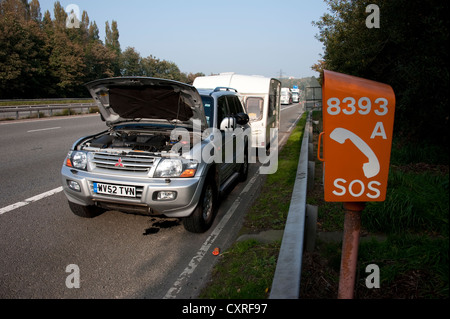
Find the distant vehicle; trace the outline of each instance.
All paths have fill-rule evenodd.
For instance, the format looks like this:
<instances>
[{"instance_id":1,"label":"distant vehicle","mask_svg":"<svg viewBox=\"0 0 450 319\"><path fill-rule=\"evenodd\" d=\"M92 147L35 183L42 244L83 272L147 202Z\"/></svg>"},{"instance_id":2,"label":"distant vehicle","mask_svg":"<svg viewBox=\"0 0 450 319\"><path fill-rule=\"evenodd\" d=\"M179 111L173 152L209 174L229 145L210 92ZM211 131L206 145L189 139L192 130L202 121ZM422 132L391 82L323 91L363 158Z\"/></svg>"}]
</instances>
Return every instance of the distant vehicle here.
<instances>
[{"instance_id":1,"label":"distant vehicle","mask_svg":"<svg viewBox=\"0 0 450 319\"><path fill-rule=\"evenodd\" d=\"M300 90L297 85L294 85L292 89L291 88L292 95L292 99L293 103L299 103L300 101Z\"/></svg>"},{"instance_id":2,"label":"distant vehicle","mask_svg":"<svg viewBox=\"0 0 450 319\"><path fill-rule=\"evenodd\" d=\"M280 102L281 82L276 79L259 76L240 75L233 73L220 73L222 74L211 76L197 77L192 85L198 89L209 89L222 86L229 87L236 89L241 96L247 113L250 119L250 124L252 131L252 146L259 148L268 148L271 142L270 128L279 128L280 118Z\"/></svg>"},{"instance_id":3,"label":"distant vehicle","mask_svg":"<svg viewBox=\"0 0 450 319\"><path fill-rule=\"evenodd\" d=\"M292 93L289 88L281 88L281 104L291 104L292 102Z\"/></svg>"}]
</instances>

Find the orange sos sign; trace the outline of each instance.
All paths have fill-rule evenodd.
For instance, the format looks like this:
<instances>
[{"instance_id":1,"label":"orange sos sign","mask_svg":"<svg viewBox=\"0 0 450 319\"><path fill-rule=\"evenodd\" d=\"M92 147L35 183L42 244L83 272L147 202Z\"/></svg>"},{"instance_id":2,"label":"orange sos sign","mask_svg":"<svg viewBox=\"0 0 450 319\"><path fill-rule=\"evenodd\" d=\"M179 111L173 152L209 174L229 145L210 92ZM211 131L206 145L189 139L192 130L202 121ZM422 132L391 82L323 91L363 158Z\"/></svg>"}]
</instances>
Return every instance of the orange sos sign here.
<instances>
[{"instance_id":1,"label":"orange sos sign","mask_svg":"<svg viewBox=\"0 0 450 319\"><path fill-rule=\"evenodd\" d=\"M323 158L319 158L324 164L324 196L326 201L335 202L353 202L384 201L386 195L393 130L395 105L395 98L394 91L389 85L339 73L325 70L323 88L323 131L319 138L319 144L323 144Z\"/></svg>"}]
</instances>

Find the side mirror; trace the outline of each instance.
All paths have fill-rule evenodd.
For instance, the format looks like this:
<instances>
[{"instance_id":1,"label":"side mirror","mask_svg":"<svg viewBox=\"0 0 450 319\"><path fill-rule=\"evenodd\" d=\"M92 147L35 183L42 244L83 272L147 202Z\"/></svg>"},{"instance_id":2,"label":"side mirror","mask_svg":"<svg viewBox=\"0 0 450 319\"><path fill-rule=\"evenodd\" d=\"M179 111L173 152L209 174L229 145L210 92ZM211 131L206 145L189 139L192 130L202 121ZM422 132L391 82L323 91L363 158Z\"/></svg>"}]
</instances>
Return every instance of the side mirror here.
<instances>
[{"instance_id":1,"label":"side mirror","mask_svg":"<svg viewBox=\"0 0 450 319\"><path fill-rule=\"evenodd\" d=\"M220 129L221 131L234 130L236 126L236 119L233 117L225 117L220 124Z\"/></svg>"},{"instance_id":2,"label":"side mirror","mask_svg":"<svg viewBox=\"0 0 450 319\"><path fill-rule=\"evenodd\" d=\"M248 114L244 113L239 113L235 115L236 120L238 125L244 125L248 123L249 122L249 118Z\"/></svg>"}]
</instances>

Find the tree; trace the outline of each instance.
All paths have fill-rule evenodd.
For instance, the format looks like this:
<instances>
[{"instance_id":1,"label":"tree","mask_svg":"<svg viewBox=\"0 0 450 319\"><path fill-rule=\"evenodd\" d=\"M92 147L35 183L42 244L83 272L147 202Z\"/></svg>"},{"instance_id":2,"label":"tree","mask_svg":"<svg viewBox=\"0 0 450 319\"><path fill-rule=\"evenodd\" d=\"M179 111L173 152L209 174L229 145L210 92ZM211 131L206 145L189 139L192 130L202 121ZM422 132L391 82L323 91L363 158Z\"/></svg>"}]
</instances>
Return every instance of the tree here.
<instances>
[{"instance_id":1,"label":"tree","mask_svg":"<svg viewBox=\"0 0 450 319\"><path fill-rule=\"evenodd\" d=\"M45 33L41 30L39 24L41 22L34 19L30 19L30 8L26 1L12 0L5 0L0 3L0 43L2 43L0 50L0 90L3 98L27 97L38 92L42 89L41 84L46 72L46 66L40 62L46 59L46 52L41 49L45 42ZM33 6L38 5L37 1L33 1ZM38 18L38 15L34 14L33 18Z\"/></svg>"},{"instance_id":2,"label":"tree","mask_svg":"<svg viewBox=\"0 0 450 319\"><path fill-rule=\"evenodd\" d=\"M118 29L117 22L113 20L111 24L111 29L108 21L106 21L105 26L105 45L109 50L115 54L116 58L113 66L114 76L120 76L121 74L121 54L122 54L120 45L119 40L119 33Z\"/></svg>"},{"instance_id":3,"label":"tree","mask_svg":"<svg viewBox=\"0 0 450 319\"><path fill-rule=\"evenodd\" d=\"M108 21L106 21L105 26L105 32L106 34L105 39L105 43L106 47L110 49L116 53L118 55L120 55L121 51L119 40L119 33L117 25L117 22L113 20L111 24L111 29Z\"/></svg>"},{"instance_id":4,"label":"tree","mask_svg":"<svg viewBox=\"0 0 450 319\"><path fill-rule=\"evenodd\" d=\"M143 74L142 68L141 65L141 58L140 54L136 51L134 47L127 47L123 53L122 52L121 61L121 75L124 76L142 76Z\"/></svg>"},{"instance_id":5,"label":"tree","mask_svg":"<svg viewBox=\"0 0 450 319\"><path fill-rule=\"evenodd\" d=\"M448 146L448 120L449 116L447 91L449 86L448 57L448 35L447 14L449 6L447 1L431 0L418 1L398 0L394 1L384 0L366 0L362 1L342 0L326 0L331 13L324 14L319 21L313 23L320 29L317 37L325 46L324 62L326 69L362 77L389 84L393 87L396 97L396 108L395 131L396 136L413 143L421 141ZM380 9L380 28L367 28L365 21L368 15L365 10L369 4L377 4Z\"/></svg>"},{"instance_id":6,"label":"tree","mask_svg":"<svg viewBox=\"0 0 450 319\"><path fill-rule=\"evenodd\" d=\"M48 64L48 76L50 77L52 84L49 88L49 94L61 97L65 97L78 96L82 94L82 86L84 78L85 63L83 46L84 47L86 43L82 33L86 29L78 28L66 28L66 20L68 16L58 0L54 5L54 14L55 18L51 25L47 22L43 22L48 33L48 37L46 47L49 53Z\"/></svg>"},{"instance_id":7,"label":"tree","mask_svg":"<svg viewBox=\"0 0 450 319\"><path fill-rule=\"evenodd\" d=\"M67 97L76 96L80 93L83 82L84 76L83 72L85 67L84 60L84 54L82 46L75 42L70 41L68 35L62 30L57 30L50 42L52 48L49 59L50 76L56 81L55 94L61 97Z\"/></svg>"},{"instance_id":8,"label":"tree","mask_svg":"<svg viewBox=\"0 0 450 319\"><path fill-rule=\"evenodd\" d=\"M89 43L85 48L85 61L86 66L84 74L84 82L92 81L92 80L101 78L114 77L114 68L117 57L111 50L102 45L101 41L95 40Z\"/></svg>"},{"instance_id":9,"label":"tree","mask_svg":"<svg viewBox=\"0 0 450 319\"><path fill-rule=\"evenodd\" d=\"M56 1L54 4L54 11L53 9L54 17L55 17L53 25L58 29L65 29L66 26L67 14L62 6L59 1Z\"/></svg>"},{"instance_id":10,"label":"tree","mask_svg":"<svg viewBox=\"0 0 450 319\"><path fill-rule=\"evenodd\" d=\"M90 23L88 33L88 37L90 40L91 41L100 41L99 30L95 21Z\"/></svg>"},{"instance_id":11,"label":"tree","mask_svg":"<svg viewBox=\"0 0 450 319\"><path fill-rule=\"evenodd\" d=\"M38 0L31 0L29 4L29 9L31 21L32 20L36 22L39 23L42 21L42 16L41 11L40 4Z\"/></svg>"},{"instance_id":12,"label":"tree","mask_svg":"<svg viewBox=\"0 0 450 319\"><path fill-rule=\"evenodd\" d=\"M173 80L181 81L181 71L175 63L165 60L161 60L150 55L146 58L142 59L141 63L142 65L143 74L146 76L161 78Z\"/></svg>"},{"instance_id":13,"label":"tree","mask_svg":"<svg viewBox=\"0 0 450 319\"><path fill-rule=\"evenodd\" d=\"M186 73L182 73L181 75L181 79L180 81L185 83L190 84L192 85L196 77L205 76L205 74L200 72L195 73L191 73L191 72L187 74Z\"/></svg>"}]
</instances>

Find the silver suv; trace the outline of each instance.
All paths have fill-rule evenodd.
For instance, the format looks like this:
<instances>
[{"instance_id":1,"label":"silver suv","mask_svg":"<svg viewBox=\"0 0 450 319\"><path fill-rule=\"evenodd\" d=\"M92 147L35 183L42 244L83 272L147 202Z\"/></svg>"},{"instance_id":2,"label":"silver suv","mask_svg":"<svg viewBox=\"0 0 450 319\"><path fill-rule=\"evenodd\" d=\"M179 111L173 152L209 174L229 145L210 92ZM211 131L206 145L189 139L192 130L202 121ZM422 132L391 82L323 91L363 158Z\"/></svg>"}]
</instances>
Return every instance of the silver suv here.
<instances>
[{"instance_id":1,"label":"silver suv","mask_svg":"<svg viewBox=\"0 0 450 319\"><path fill-rule=\"evenodd\" d=\"M73 214L84 217L94 217L106 210L111 210L179 218L183 218L183 225L188 231L200 233L210 228L216 214L220 194L238 181L247 179L251 136L248 116L244 112L237 92L229 87L199 92L195 87L182 83L163 79L136 77L123 77L98 80L86 84L97 105L108 129L97 134L81 138L74 143L62 167L62 185Z\"/></svg>"}]
</instances>

